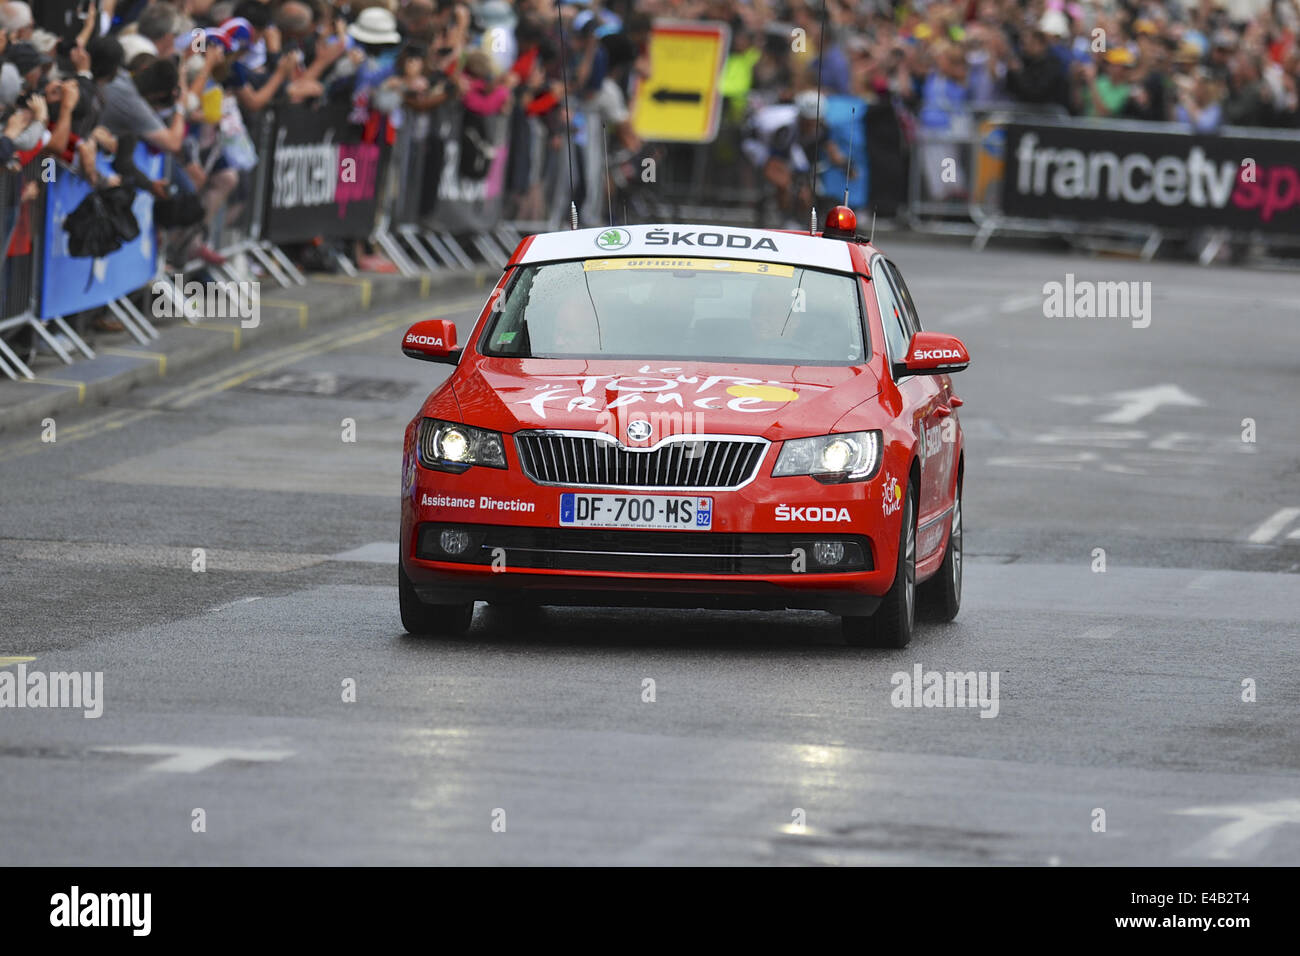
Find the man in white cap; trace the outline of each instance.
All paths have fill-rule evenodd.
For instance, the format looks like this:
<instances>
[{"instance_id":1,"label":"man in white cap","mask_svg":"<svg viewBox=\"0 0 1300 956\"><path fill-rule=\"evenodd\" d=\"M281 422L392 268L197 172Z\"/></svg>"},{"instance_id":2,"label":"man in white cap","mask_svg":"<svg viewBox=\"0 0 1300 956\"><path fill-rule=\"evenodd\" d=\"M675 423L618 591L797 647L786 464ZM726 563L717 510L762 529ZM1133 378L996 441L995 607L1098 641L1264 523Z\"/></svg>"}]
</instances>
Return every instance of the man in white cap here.
<instances>
[{"instance_id":1,"label":"man in white cap","mask_svg":"<svg viewBox=\"0 0 1300 956\"><path fill-rule=\"evenodd\" d=\"M17 0L0 3L0 29L8 34L8 38L10 43L29 42L35 29L32 12L28 4Z\"/></svg>"}]
</instances>

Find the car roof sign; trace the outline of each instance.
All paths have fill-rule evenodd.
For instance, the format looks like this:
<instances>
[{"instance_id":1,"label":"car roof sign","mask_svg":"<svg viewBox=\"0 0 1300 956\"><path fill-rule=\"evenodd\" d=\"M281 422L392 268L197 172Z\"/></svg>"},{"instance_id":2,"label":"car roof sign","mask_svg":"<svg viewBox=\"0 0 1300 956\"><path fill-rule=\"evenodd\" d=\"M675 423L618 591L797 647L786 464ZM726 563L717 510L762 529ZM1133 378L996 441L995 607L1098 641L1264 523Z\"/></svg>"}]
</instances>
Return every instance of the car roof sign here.
<instances>
[{"instance_id":1,"label":"car roof sign","mask_svg":"<svg viewBox=\"0 0 1300 956\"><path fill-rule=\"evenodd\" d=\"M848 243L806 235L761 229L688 224L684 225L630 225L544 233L535 235L517 262L528 264L616 256L663 256L718 257L803 266L849 273L855 271Z\"/></svg>"}]
</instances>

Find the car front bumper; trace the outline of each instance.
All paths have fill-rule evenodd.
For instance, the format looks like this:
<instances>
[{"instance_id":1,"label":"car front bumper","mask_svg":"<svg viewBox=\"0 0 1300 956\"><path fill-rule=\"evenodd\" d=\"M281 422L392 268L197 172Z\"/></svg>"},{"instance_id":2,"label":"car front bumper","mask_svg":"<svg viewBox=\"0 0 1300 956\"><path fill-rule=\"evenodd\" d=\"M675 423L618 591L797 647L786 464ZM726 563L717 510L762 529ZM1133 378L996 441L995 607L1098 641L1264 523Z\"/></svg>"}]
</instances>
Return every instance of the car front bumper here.
<instances>
[{"instance_id":1,"label":"car front bumper","mask_svg":"<svg viewBox=\"0 0 1300 956\"><path fill-rule=\"evenodd\" d=\"M696 494L668 489L620 490L537 485L513 471L476 468L458 475L419 468L403 496L402 559L404 568L422 601L444 605L472 600L563 605L726 608L731 609L818 609L846 615L871 615L892 584L896 565L900 512L889 511L883 479L829 486L805 477L759 478L739 489L699 493L713 500L711 530L651 530L560 527L560 501L562 493L650 495ZM818 560L817 542L840 542L846 558L836 566ZM449 554L440 544L442 531L463 533L468 544L459 554Z\"/></svg>"}]
</instances>

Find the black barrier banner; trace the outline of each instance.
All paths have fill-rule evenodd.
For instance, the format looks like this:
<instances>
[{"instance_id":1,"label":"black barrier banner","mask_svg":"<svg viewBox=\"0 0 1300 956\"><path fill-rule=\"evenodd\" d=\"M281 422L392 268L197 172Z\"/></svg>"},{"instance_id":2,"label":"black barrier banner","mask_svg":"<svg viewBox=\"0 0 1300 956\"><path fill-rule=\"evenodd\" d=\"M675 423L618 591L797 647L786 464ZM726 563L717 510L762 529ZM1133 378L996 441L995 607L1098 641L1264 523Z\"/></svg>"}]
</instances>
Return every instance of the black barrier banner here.
<instances>
[{"instance_id":1,"label":"black barrier banner","mask_svg":"<svg viewBox=\"0 0 1300 956\"><path fill-rule=\"evenodd\" d=\"M360 142L356 128L347 122L347 105L319 108L291 107L275 110L276 128L269 155L260 158L270 172L261 237L278 243L307 241L315 237L361 239L371 236L379 207L379 188L388 151L377 144Z\"/></svg>"},{"instance_id":2,"label":"black barrier banner","mask_svg":"<svg viewBox=\"0 0 1300 956\"><path fill-rule=\"evenodd\" d=\"M434 120L433 134L442 145L442 167L438 178L436 199L431 214L424 217L424 224L430 228L455 232L479 232L494 228L501 221L508 146L500 117L468 117L458 103L455 108L443 108Z\"/></svg>"},{"instance_id":3,"label":"black barrier banner","mask_svg":"<svg viewBox=\"0 0 1300 956\"><path fill-rule=\"evenodd\" d=\"M1002 208L1007 216L1032 219L1105 220L1184 229L1214 228L1300 235L1300 138L1279 133L1274 137L1208 136L1168 131L1137 131L1065 125L1012 123L1006 126L1006 160L1002 194Z\"/></svg>"}]
</instances>

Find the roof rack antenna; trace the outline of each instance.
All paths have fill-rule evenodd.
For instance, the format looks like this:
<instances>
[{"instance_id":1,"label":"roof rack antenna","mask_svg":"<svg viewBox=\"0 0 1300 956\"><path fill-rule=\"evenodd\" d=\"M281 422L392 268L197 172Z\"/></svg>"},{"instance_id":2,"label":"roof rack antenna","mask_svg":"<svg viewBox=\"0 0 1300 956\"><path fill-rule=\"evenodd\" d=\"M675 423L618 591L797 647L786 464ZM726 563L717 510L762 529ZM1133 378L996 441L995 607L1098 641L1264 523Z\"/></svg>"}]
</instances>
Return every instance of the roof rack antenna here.
<instances>
[{"instance_id":1,"label":"roof rack antenna","mask_svg":"<svg viewBox=\"0 0 1300 956\"><path fill-rule=\"evenodd\" d=\"M564 111L566 146L568 157L568 176L570 195L570 218L572 230L578 230L578 212L574 198L573 163L572 120L570 113L571 105L567 81L567 49L561 15L561 4L556 4L557 25L561 49L561 69L564 86Z\"/></svg>"},{"instance_id":2,"label":"roof rack antenna","mask_svg":"<svg viewBox=\"0 0 1300 956\"><path fill-rule=\"evenodd\" d=\"M848 153L847 165L843 201L843 205L848 206L849 202L849 194L852 175L853 143L853 138L854 128L856 124L856 107L852 108L852 119L849 130Z\"/></svg>"},{"instance_id":3,"label":"roof rack antenna","mask_svg":"<svg viewBox=\"0 0 1300 956\"><path fill-rule=\"evenodd\" d=\"M820 24L818 58L817 101L815 123L815 132L817 136L814 146L814 155L809 174L809 182L812 201L811 226L810 233L815 235L817 222L816 211L816 180L820 149L820 108L822 88L822 70L825 58L825 34L826 18L830 0L822 0L822 8Z\"/></svg>"},{"instance_id":4,"label":"roof rack antenna","mask_svg":"<svg viewBox=\"0 0 1300 956\"><path fill-rule=\"evenodd\" d=\"M613 227L615 223L614 209L612 197L612 186L609 166L608 135L606 124L602 121L602 145L604 157L604 174L606 179L609 226Z\"/></svg>"}]
</instances>

